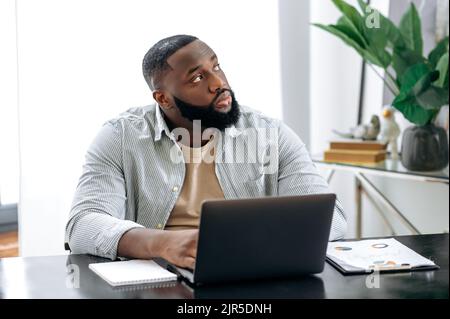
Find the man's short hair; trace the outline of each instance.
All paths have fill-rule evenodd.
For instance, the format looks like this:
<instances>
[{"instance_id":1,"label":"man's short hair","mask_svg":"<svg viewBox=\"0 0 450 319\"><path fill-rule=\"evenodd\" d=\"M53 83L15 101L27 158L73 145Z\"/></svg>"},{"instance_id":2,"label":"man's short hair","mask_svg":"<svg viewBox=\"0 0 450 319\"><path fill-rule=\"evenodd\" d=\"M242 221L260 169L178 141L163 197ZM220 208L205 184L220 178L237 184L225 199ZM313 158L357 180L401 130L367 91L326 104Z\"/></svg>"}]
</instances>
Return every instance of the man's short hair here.
<instances>
[{"instance_id":1,"label":"man's short hair","mask_svg":"<svg viewBox=\"0 0 450 319\"><path fill-rule=\"evenodd\" d=\"M170 69L170 67L167 61L169 57L183 47L198 39L197 37L189 35L177 35L168 37L161 40L151 47L144 57L142 66L144 78L152 91L158 88L164 72Z\"/></svg>"}]
</instances>

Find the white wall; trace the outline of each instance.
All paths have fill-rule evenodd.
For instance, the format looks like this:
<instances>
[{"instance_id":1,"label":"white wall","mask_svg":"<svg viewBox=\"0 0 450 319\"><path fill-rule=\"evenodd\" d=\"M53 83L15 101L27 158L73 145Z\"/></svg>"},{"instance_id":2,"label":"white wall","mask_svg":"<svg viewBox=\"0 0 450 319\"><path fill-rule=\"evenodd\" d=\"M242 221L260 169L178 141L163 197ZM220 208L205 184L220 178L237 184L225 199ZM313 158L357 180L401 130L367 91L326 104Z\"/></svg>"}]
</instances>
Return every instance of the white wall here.
<instances>
[{"instance_id":1,"label":"white wall","mask_svg":"<svg viewBox=\"0 0 450 319\"><path fill-rule=\"evenodd\" d=\"M280 42L281 76L283 108L283 119L301 138L308 148L310 144L310 51L310 1L286 0L279 0Z\"/></svg>"},{"instance_id":2,"label":"white wall","mask_svg":"<svg viewBox=\"0 0 450 319\"><path fill-rule=\"evenodd\" d=\"M151 95L141 74L142 58L151 45L163 37L180 33L194 34L202 39L215 50L240 102L261 110L272 116L281 117L281 102L278 31L278 4L276 0L266 1L209 1L205 0L187 1L178 0L152 1L99 0L95 1L20 0L18 8L21 149L22 157L21 198L19 216L20 238L20 252L21 256L58 254L63 252L64 228L86 150L102 123L128 108L152 103Z\"/></svg>"},{"instance_id":3,"label":"white wall","mask_svg":"<svg viewBox=\"0 0 450 319\"><path fill-rule=\"evenodd\" d=\"M17 70L16 47L15 0L5 0L0 2L0 204L17 203L19 199L19 160L18 137L17 96Z\"/></svg>"}]
</instances>

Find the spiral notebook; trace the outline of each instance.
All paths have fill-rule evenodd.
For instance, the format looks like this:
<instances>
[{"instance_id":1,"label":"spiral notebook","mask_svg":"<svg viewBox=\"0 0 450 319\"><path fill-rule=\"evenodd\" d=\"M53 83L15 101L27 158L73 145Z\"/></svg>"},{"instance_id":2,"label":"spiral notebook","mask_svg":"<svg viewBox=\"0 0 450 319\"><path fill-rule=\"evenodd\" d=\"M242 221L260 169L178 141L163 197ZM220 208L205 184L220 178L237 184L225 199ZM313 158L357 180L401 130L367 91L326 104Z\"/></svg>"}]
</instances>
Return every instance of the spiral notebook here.
<instances>
[{"instance_id":1,"label":"spiral notebook","mask_svg":"<svg viewBox=\"0 0 450 319\"><path fill-rule=\"evenodd\" d=\"M100 277L113 286L135 285L139 284L172 281L177 280L177 275L167 270L152 260L136 260L114 261L116 262L95 263L89 264L89 268Z\"/></svg>"}]
</instances>

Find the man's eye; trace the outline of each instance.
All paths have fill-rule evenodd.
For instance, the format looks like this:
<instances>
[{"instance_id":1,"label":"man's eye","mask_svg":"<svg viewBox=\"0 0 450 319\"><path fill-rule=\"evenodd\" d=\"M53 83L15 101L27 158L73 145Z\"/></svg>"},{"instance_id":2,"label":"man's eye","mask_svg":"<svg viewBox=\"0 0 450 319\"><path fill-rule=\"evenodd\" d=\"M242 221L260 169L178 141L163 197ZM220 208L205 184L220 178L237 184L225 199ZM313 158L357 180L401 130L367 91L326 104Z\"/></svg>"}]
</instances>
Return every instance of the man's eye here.
<instances>
[{"instance_id":1,"label":"man's eye","mask_svg":"<svg viewBox=\"0 0 450 319\"><path fill-rule=\"evenodd\" d=\"M203 75L200 74L198 75L197 76L193 78L192 82L195 83L199 82L202 78L203 80Z\"/></svg>"},{"instance_id":2,"label":"man's eye","mask_svg":"<svg viewBox=\"0 0 450 319\"><path fill-rule=\"evenodd\" d=\"M214 66L214 70L217 71L221 70L220 64L218 64Z\"/></svg>"}]
</instances>

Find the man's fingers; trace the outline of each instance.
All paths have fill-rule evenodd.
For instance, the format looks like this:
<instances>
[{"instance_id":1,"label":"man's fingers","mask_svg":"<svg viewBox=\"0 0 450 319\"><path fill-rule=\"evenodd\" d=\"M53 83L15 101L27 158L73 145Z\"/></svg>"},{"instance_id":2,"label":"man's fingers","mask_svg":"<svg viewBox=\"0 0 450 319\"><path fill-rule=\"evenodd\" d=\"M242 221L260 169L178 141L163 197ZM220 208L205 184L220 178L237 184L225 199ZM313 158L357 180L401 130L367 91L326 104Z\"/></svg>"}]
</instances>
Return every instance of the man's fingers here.
<instances>
[{"instance_id":1,"label":"man's fingers","mask_svg":"<svg viewBox=\"0 0 450 319\"><path fill-rule=\"evenodd\" d=\"M195 258L191 257L185 257L183 263L183 267L189 268L193 270L195 266Z\"/></svg>"},{"instance_id":2,"label":"man's fingers","mask_svg":"<svg viewBox=\"0 0 450 319\"><path fill-rule=\"evenodd\" d=\"M189 244L188 252L189 256L193 257L195 258L197 254L198 233L198 230L196 230L192 232L192 236L190 241Z\"/></svg>"},{"instance_id":3,"label":"man's fingers","mask_svg":"<svg viewBox=\"0 0 450 319\"><path fill-rule=\"evenodd\" d=\"M197 246L195 246L191 248L188 253L190 257L196 258L197 252Z\"/></svg>"},{"instance_id":4,"label":"man's fingers","mask_svg":"<svg viewBox=\"0 0 450 319\"><path fill-rule=\"evenodd\" d=\"M174 232L171 234L175 235L173 239L169 245L173 248L170 253L169 263L170 261L179 266L187 268L194 269L195 264L195 260L197 253L198 230L186 230ZM173 259L172 262L170 259Z\"/></svg>"}]
</instances>

